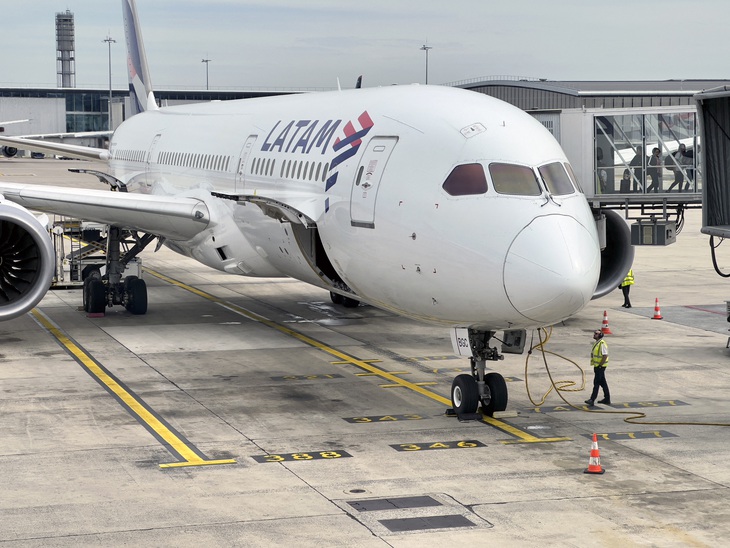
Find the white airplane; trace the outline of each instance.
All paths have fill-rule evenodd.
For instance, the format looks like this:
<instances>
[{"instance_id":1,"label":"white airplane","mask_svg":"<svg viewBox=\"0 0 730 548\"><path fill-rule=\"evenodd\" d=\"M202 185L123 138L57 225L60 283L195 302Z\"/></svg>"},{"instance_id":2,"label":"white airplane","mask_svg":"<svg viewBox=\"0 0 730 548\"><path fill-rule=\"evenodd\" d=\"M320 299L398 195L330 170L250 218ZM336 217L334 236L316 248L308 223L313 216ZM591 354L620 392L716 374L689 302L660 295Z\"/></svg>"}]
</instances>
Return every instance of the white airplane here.
<instances>
[{"instance_id":1,"label":"white airplane","mask_svg":"<svg viewBox=\"0 0 730 548\"><path fill-rule=\"evenodd\" d=\"M13 139L56 139L73 138L94 137L109 136L114 132L108 131L87 131L85 132L65 132L37 134L25 134L21 136L14 136ZM16 156L19 150L15 145L0 146L0 156L11 158ZM29 122L29 119L22 119L3 122L0 122L0 133L4 133L4 128L8 125Z\"/></svg>"},{"instance_id":2,"label":"white airplane","mask_svg":"<svg viewBox=\"0 0 730 548\"><path fill-rule=\"evenodd\" d=\"M142 279L122 276L126 262L154 239L217 270L248 276L289 276L329 291L333 302L351 306L366 303L401 315L451 328L455 352L471 358L472 374L457 375L451 390L456 413L474 413L480 404L487 415L506 409L507 387L500 373L485 373L485 361L503 358L490 342L501 329L521 353L525 330L557 323L581 310L590 299L607 294L622 281L634 258L627 224L616 212L592 212L558 143L540 123L519 109L491 97L455 88L411 85L158 108L150 83L134 0L123 0L132 92L141 111L118 127L107 150L0 137L0 143L27 149L109 161L109 174L95 174L116 192L0 182L0 223L0 320L15 317L36 305L49 286L54 257L47 232L25 208L103 223L110 226L105 273L93 272L84 281L84 309L91 313L122 304L134 315L147 312L146 286ZM120 252L120 240L130 231L137 242L126 254Z\"/></svg>"},{"instance_id":3,"label":"white airplane","mask_svg":"<svg viewBox=\"0 0 730 548\"><path fill-rule=\"evenodd\" d=\"M30 121L29 119L20 119L22 120L1 121L0 122L0 132L4 131L4 126L21 123L24 123Z\"/></svg>"},{"instance_id":4,"label":"white airplane","mask_svg":"<svg viewBox=\"0 0 730 548\"><path fill-rule=\"evenodd\" d=\"M17 154L17 150L15 147L3 146L0 149L0 156L8 157L12 157ZM0 121L0 133L3 133L5 130L5 126L10 125L21 123L29 122L29 119L20 119L22 120Z\"/></svg>"}]
</instances>

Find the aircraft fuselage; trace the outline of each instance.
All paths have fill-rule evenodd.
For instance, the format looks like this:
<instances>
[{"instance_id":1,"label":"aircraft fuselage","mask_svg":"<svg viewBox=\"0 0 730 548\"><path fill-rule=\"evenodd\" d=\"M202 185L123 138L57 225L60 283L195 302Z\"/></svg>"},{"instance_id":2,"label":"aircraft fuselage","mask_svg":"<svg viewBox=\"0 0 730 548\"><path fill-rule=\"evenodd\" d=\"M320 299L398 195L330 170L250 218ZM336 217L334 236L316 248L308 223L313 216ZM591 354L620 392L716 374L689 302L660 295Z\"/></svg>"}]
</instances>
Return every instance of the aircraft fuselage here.
<instances>
[{"instance_id":1,"label":"aircraft fuselage","mask_svg":"<svg viewBox=\"0 0 730 548\"><path fill-rule=\"evenodd\" d=\"M598 282L601 260L594 218L559 145L541 124L525 113L496 99L463 90L434 86L397 86L381 88L188 105L145 111L123 123L113 135L110 150L112 174L126 183L130 192L199 197L212 213L207 229L188 241L167 241L170 247L223 271L251 276L290 276L406 316L446 325L495 329L527 328L555 323L579 311L590 299ZM569 190L556 191L545 178L550 172L569 181Z\"/></svg>"}]
</instances>

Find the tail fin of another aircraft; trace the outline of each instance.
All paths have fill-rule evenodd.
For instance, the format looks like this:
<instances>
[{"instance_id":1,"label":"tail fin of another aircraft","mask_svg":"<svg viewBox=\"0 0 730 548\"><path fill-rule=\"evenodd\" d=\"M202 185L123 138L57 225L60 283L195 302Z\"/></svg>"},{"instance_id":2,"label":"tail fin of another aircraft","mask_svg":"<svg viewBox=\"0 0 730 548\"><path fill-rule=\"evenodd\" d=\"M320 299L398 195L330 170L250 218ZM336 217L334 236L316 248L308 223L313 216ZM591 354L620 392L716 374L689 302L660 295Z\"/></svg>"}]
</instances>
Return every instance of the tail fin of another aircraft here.
<instances>
[{"instance_id":1,"label":"tail fin of another aircraft","mask_svg":"<svg viewBox=\"0 0 730 548\"><path fill-rule=\"evenodd\" d=\"M152 88L143 41L140 29L139 20L135 0L122 0L127 50L128 54L127 59L129 73L130 93L132 100L132 108L136 111L132 114L147 110L154 110L158 108Z\"/></svg>"}]
</instances>

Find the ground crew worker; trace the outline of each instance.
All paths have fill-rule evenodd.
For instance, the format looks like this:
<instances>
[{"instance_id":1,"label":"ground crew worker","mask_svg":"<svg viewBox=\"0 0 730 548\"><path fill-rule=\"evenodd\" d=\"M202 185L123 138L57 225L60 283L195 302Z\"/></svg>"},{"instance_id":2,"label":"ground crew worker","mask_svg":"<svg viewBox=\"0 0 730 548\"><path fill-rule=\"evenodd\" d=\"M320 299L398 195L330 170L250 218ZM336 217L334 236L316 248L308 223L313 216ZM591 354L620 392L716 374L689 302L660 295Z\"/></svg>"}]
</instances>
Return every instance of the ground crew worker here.
<instances>
[{"instance_id":1,"label":"ground crew worker","mask_svg":"<svg viewBox=\"0 0 730 548\"><path fill-rule=\"evenodd\" d=\"M624 299L624 303L621 307L631 308L631 305L629 297L630 288L634 283L634 278L633 271L634 270L630 269L627 274L623 282L619 286L622 290Z\"/></svg>"},{"instance_id":2,"label":"ground crew worker","mask_svg":"<svg viewBox=\"0 0 730 548\"><path fill-rule=\"evenodd\" d=\"M595 342L591 352L591 364L594 370L594 377L593 390L590 398L584 402L590 406L593 406L596 398L598 395L599 387L603 389L604 398L597 403L611 405L609 388L605 376L605 371L609 361L607 344L603 339L603 332L599 329L594 331L593 338Z\"/></svg>"}]
</instances>

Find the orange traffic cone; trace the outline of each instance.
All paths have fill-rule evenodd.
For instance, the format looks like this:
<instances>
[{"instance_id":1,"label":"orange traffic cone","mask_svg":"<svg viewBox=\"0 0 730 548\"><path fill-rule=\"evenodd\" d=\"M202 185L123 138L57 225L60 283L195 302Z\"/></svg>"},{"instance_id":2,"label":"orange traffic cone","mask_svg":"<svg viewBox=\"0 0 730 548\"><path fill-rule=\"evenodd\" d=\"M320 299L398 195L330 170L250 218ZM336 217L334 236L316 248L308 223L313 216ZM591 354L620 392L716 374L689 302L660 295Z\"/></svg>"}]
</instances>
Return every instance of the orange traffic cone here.
<instances>
[{"instance_id":1,"label":"orange traffic cone","mask_svg":"<svg viewBox=\"0 0 730 548\"><path fill-rule=\"evenodd\" d=\"M608 335L613 334L609 327L607 315L607 311L605 310L604 309L604 314L601 331L604 335Z\"/></svg>"},{"instance_id":2,"label":"orange traffic cone","mask_svg":"<svg viewBox=\"0 0 730 548\"><path fill-rule=\"evenodd\" d=\"M654 315L653 315L652 319L660 320L663 319L661 312L659 307L658 298L656 298L655 303Z\"/></svg>"},{"instance_id":3,"label":"orange traffic cone","mask_svg":"<svg viewBox=\"0 0 730 548\"><path fill-rule=\"evenodd\" d=\"M590 455L589 464L588 468L583 473L590 474L603 474L605 471L600 463L600 452L598 448L597 439L596 433L594 433L592 442Z\"/></svg>"}]
</instances>

